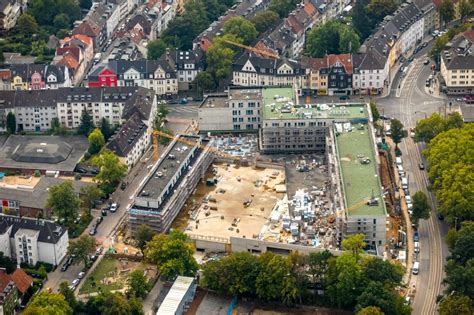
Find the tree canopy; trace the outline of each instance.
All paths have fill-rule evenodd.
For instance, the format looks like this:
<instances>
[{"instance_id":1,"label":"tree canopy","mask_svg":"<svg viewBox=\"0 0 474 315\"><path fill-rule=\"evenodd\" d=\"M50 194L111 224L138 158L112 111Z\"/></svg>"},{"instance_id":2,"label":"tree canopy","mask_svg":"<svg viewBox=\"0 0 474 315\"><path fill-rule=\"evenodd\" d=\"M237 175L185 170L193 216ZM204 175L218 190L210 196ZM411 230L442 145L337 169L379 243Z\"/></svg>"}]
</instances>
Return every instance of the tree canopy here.
<instances>
[{"instance_id":1,"label":"tree canopy","mask_svg":"<svg viewBox=\"0 0 474 315\"><path fill-rule=\"evenodd\" d=\"M353 25L356 31L359 35L362 42L370 35L371 35L377 26L387 15L391 15L397 8L398 4L395 0L362 0L356 2L352 10L351 17Z\"/></svg>"},{"instance_id":2,"label":"tree canopy","mask_svg":"<svg viewBox=\"0 0 474 315\"><path fill-rule=\"evenodd\" d=\"M14 113L10 112L7 115L6 126L8 133L13 134L15 134L16 130L16 118Z\"/></svg>"},{"instance_id":3,"label":"tree canopy","mask_svg":"<svg viewBox=\"0 0 474 315\"><path fill-rule=\"evenodd\" d=\"M103 192L100 188L95 185L86 185L80 188L80 197L83 203L83 206L90 211L91 211L93 207L95 202L99 200L104 196Z\"/></svg>"},{"instance_id":4,"label":"tree canopy","mask_svg":"<svg viewBox=\"0 0 474 315\"><path fill-rule=\"evenodd\" d=\"M76 219L77 215L80 205L80 200L77 194L74 190L73 186L72 181L65 181L58 185L53 186L49 187L48 193L48 197L45 206L53 211L53 213L63 220L66 225Z\"/></svg>"},{"instance_id":5,"label":"tree canopy","mask_svg":"<svg viewBox=\"0 0 474 315\"><path fill-rule=\"evenodd\" d=\"M137 243L138 248L141 250L142 254L143 254L147 243L152 240L153 236L157 233L155 231L151 229L148 225L144 224L142 224L133 232L133 236Z\"/></svg>"},{"instance_id":6,"label":"tree canopy","mask_svg":"<svg viewBox=\"0 0 474 315\"><path fill-rule=\"evenodd\" d=\"M397 147L401 140L407 136L407 132L404 128L403 124L397 119L392 119L391 122L391 136L393 140Z\"/></svg>"},{"instance_id":7,"label":"tree canopy","mask_svg":"<svg viewBox=\"0 0 474 315\"><path fill-rule=\"evenodd\" d=\"M143 270L138 269L133 271L132 271L129 275L127 282L128 282L128 292L131 296L139 298L145 298L147 295L150 289L150 284L144 274Z\"/></svg>"},{"instance_id":8,"label":"tree canopy","mask_svg":"<svg viewBox=\"0 0 474 315\"><path fill-rule=\"evenodd\" d=\"M92 155L99 153L102 148L103 148L105 144L105 140L104 136L99 128L96 128L89 134L88 139L89 145L88 152Z\"/></svg>"},{"instance_id":9,"label":"tree canopy","mask_svg":"<svg viewBox=\"0 0 474 315\"><path fill-rule=\"evenodd\" d=\"M312 57L323 57L328 54L338 54L356 52L360 46L360 39L358 34L351 28L347 25L337 20L333 20L315 27L309 32L306 43L306 52Z\"/></svg>"},{"instance_id":10,"label":"tree canopy","mask_svg":"<svg viewBox=\"0 0 474 315\"><path fill-rule=\"evenodd\" d=\"M147 46L147 59L152 60L156 60L160 58L165 52L167 47L166 43L161 39L157 39L149 42Z\"/></svg>"},{"instance_id":11,"label":"tree canopy","mask_svg":"<svg viewBox=\"0 0 474 315\"><path fill-rule=\"evenodd\" d=\"M87 110L83 110L80 120L80 124L77 131L79 135L80 134L83 135L88 136L90 132L94 129L94 125L92 117L88 112Z\"/></svg>"},{"instance_id":12,"label":"tree canopy","mask_svg":"<svg viewBox=\"0 0 474 315\"><path fill-rule=\"evenodd\" d=\"M279 20L279 16L276 12L269 10L264 10L266 11L258 12L252 19L251 17L250 22L254 25L257 32L262 33L267 31L275 27Z\"/></svg>"},{"instance_id":13,"label":"tree canopy","mask_svg":"<svg viewBox=\"0 0 474 315\"><path fill-rule=\"evenodd\" d=\"M445 25L453 20L455 16L455 11L453 2L450 0L442 0L441 4L439 8L439 13L440 19Z\"/></svg>"},{"instance_id":14,"label":"tree canopy","mask_svg":"<svg viewBox=\"0 0 474 315\"><path fill-rule=\"evenodd\" d=\"M366 245L364 241L365 236L363 235L365 234L354 234L356 235L351 235L342 241L342 248L351 252L353 256L357 258L362 251L363 249Z\"/></svg>"},{"instance_id":15,"label":"tree canopy","mask_svg":"<svg viewBox=\"0 0 474 315\"><path fill-rule=\"evenodd\" d=\"M257 32L255 26L251 22L244 18L240 16L236 16L231 18L224 23L223 29L225 34L229 34L234 36L237 38L241 39L244 44L248 45L255 41L257 37Z\"/></svg>"},{"instance_id":16,"label":"tree canopy","mask_svg":"<svg viewBox=\"0 0 474 315\"><path fill-rule=\"evenodd\" d=\"M99 186L103 192L107 195L113 192L122 179L125 175L127 171L127 166L121 162L117 156L112 151L108 150L102 150L102 152L98 155L93 158L92 161L94 165L100 168L99 174L96 175L94 179L99 183Z\"/></svg>"},{"instance_id":17,"label":"tree canopy","mask_svg":"<svg viewBox=\"0 0 474 315\"><path fill-rule=\"evenodd\" d=\"M413 221L417 226L418 224L419 219L427 219L430 217L431 209L430 205L429 205L427 196L421 191L417 191L413 196L413 212L412 217Z\"/></svg>"},{"instance_id":18,"label":"tree canopy","mask_svg":"<svg viewBox=\"0 0 474 315\"><path fill-rule=\"evenodd\" d=\"M54 293L41 292L37 295L35 295L30 303L23 313L23 314L28 315L48 314L49 315L72 315L73 311L63 295Z\"/></svg>"},{"instance_id":19,"label":"tree canopy","mask_svg":"<svg viewBox=\"0 0 474 315\"><path fill-rule=\"evenodd\" d=\"M287 17L289 13L295 9L297 4L301 2L298 0L271 0L270 4L268 8L270 10L277 13L281 19L282 18Z\"/></svg>"},{"instance_id":20,"label":"tree canopy","mask_svg":"<svg viewBox=\"0 0 474 315\"><path fill-rule=\"evenodd\" d=\"M419 120L416 125L415 130L415 141L423 141L427 143L431 141L435 137L442 132L455 128L461 128L463 125L463 119L459 113L455 112L449 114L446 119L437 113L432 113L429 117Z\"/></svg>"},{"instance_id":21,"label":"tree canopy","mask_svg":"<svg viewBox=\"0 0 474 315\"><path fill-rule=\"evenodd\" d=\"M198 265L193 256L194 250L193 246L188 240L187 235L180 231L176 230L172 230L168 235L164 234L155 235L147 244L145 250L145 259L157 265L162 275L169 278L173 278L178 275L193 276L198 269Z\"/></svg>"},{"instance_id":22,"label":"tree canopy","mask_svg":"<svg viewBox=\"0 0 474 315\"><path fill-rule=\"evenodd\" d=\"M461 295L450 295L442 300L439 307L439 315L452 315L454 314L459 315L470 315L474 313L474 308L471 301L469 297Z\"/></svg>"},{"instance_id":23,"label":"tree canopy","mask_svg":"<svg viewBox=\"0 0 474 315\"><path fill-rule=\"evenodd\" d=\"M96 249L96 242L95 238L88 235L81 235L78 239L74 241L70 241L68 249L68 253L71 255L75 255L74 257L73 263L78 264L76 263L83 262L85 267L89 261L89 257Z\"/></svg>"}]
</instances>

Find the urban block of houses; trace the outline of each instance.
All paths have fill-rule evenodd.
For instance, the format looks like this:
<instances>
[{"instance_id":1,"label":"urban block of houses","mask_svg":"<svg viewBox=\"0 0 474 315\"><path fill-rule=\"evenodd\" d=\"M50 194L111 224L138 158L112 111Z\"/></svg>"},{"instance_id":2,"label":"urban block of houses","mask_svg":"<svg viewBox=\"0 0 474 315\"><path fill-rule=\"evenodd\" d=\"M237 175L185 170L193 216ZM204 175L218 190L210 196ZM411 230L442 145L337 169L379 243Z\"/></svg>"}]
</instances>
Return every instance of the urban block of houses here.
<instances>
[{"instance_id":1,"label":"urban block of houses","mask_svg":"<svg viewBox=\"0 0 474 315\"><path fill-rule=\"evenodd\" d=\"M60 41L60 45L56 50L56 55L53 61L53 64L61 65L67 67L72 78L73 85L79 84L82 77L88 66L92 61L94 52L92 39L85 35L72 35L71 37L67 37Z\"/></svg>"},{"instance_id":2,"label":"urban block of houses","mask_svg":"<svg viewBox=\"0 0 474 315\"><path fill-rule=\"evenodd\" d=\"M474 94L474 28L472 28L458 35L450 41L441 53L441 63L440 68L441 82L441 89L445 91L448 95L470 95Z\"/></svg>"},{"instance_id":3,"label":"urban block of houses","mask_svg":"<svg viewBox=\"0 0 474 315\"><path fill-rule=\"evenodd\" d=\"M37 262L45 262L57 266L66 255L69 241L67 228L50 221L46 220L6 215L0 215L0 250L4 255L16 260L18 264L25 262L34 266Z\"/></svg>"},{"instance_id":4,"label":"urban block of houses","mask_svg":"<svg viewBox=\"0 0 474 315\"><path fill-rule=\"evenodd\" d=\"M24 64L17 64L15 65L11 65L6 69L0 70L0 80L2 81L0 85L0 90L28 90L51 89L57 89L61 87L71 87L71 77L69 73L69 69L65 66L59 65Z\"/></svg>"},{"instance_id":5,"label":"urban block of houses","mask_svg":"<svg viewBox=\"0 0 474 315\"><path fill-rule=\"evenodd\" d=\"M99 87L113 87L117 86L124 87L129 87L138 86L153 90L157 95L169 97L178 93L178 78L175 70L167 60L163 59L157 60L141 60L125 61L127 60L112 61L106 64L100 64L90 74L88 80L88 86L92 88Z\"/></svg>"},{"instance_id":6,"label":"urban block of houses","mask_svg":"<svg viewBox=\"0 0 474 315\"><path fill-rule=\"evenodd\" d=\"M16 310L19 305L22 304L23 296L33 284L33 280L22 268L17 268L11 275L7 273L4 269L0 269L0 314L11 315L16 314Z\"/></svg>"}]
</instances>

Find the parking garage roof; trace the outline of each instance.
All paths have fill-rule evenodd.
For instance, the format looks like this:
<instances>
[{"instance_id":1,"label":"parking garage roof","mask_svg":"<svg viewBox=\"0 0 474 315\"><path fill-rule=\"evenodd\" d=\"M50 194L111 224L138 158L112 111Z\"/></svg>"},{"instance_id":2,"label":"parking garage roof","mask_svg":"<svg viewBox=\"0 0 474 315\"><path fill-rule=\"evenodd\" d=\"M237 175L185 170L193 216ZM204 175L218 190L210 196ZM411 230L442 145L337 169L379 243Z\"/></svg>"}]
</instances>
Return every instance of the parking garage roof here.
<instances>
[{"instance_id":1,"label":"parking garage roof","mask_svg":"<svg viewBox=\"0 0 474 315\"><path fill-rule=\"evenodd\" d=\"M283 120L300 119L304 118L309 119L344 119L348 120L355 119L366 119L367 113L364 104L350 103L324 104L298 104L296 95L291 87L276 87L272 88L262 88L263 104L263 120Z\"/></svg>"},{"instance_id":2,"label":"parking garage roof","mask_svg":"<svg viewBox=\"0 0 474 315\"><path fill-rule=\"evenodd\" d=\"M139 194L138 198L157 200L170 181L175 175L181 163L190 153L192 149L190 145L176 140L172 145L172 147L165 156L161 157L158 165L154 167L153 175L146 182ZM198 144L200 138L195 136L186 136L182 135L178 139L188 142L191 141Z\"/></svg>"}]
</instances>

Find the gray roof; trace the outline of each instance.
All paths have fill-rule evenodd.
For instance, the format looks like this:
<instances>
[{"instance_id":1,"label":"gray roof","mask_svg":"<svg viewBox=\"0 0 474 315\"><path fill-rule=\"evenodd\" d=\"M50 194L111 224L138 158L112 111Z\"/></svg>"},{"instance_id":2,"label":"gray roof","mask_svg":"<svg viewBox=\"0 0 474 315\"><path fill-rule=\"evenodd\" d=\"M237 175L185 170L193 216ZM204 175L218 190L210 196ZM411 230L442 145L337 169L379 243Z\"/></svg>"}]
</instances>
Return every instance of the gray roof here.
<instances>
[{"instance_id":1,"label":"gray roof","mask_svg":"<svg viewBox=\"0 0 474 315\"><path fill-rule=\"evenodd\" d=\"M456 56L455 54L449 62L445 56L443 56L443 57L447 69L452 70L473 69L474 69L474 57L473 55L461 56Z\"/></svg>"},{"instance_id":2,"label":"gray roof","mask_svg":"<svg viewBox=\"0 0 474 315\"><path fill-rule=\"evenodd\" d=\"M35 73L41 74L42 79L45 80L50 74L54 74L57 78L57 83L62 84L65 80L65 66L57 65L52 65L30 64L14 64L9 67L12 72L12 77L19 76L25 81L31 81L31 76Z\"/></svg>"},{"instance_id":3,"label":"gray roof","mask_svg":"<svg viewBox=\"0 0 474 315\"><path fill-rule=\"evenodd\" d=\"M133 114L137 113L140 119L145 120L149 120L153 106L154 106L155 92L151 90L143 88L139 88L136 92L132 94L125 104L122 119L130 119Z\"/></svg>"},{"instance_id":4,"label":"gray roof","mask_svg":"<svg viewBox=\"0 0 474 315\"><path fill-rule=\"evenodd\" d=\"M356 73L361 70L379 70L384 69L387 57L379 54L377 50L373 49L369 49L366 53L360 54L353 54L353 68Z\"/></svg>"},{"instance_id":5,"label":"gray roof","mask_svg":"<svg viewBox=\"0 0 474 315\"><path fill-rule=\"evenodd\" d=\"M0 214L0 234L5 234L11 225L12 229L9 236L14 237L15 233L20 229L27 229L36 231L40 231L39 232L38 242L49 243L54 244L58 242L61 237L67 232L67 228L63 226L57 224L51 221L22 217L11 216Z\"/></svg>"},{"instance_id":6,"label":"gray roof","mask_svg":"<svg viewBox=\"0 0 474 315\"><path fill-rule=\"evenodd\" d=\"M88 147L88 142L86 138L81 136L31 136L11 135L0 149L0 169L32 169L71 172L75 169L76 165L80 160ZM41 157L38 153L41 147Z\"/></svg>"},{"instance_id":7,"label":"gray roof","mask_svg":"<svg viewBox=\"0 0 474 315\"><path fill-rule=\"evenodd\" d=\"M236 58L233 63L233 67L234 71L244 72L243 67L249 59L255 69L257 73L272 74L276 76L291 76L295 75L302 74L301 67L300 63L295 60L289 59L277 59L263 58L251 53L244 52ZM289 65L293 70L295 74L278 74L276 70L285 63Z\"/></svg>"},{"instance_id":8,"label":"gray roof","mask_svg":"<svg viewBox=\"0 0 474 315\"><path fill-rule=\"evenodd\" d=\"M147 128L140 118L140 116L138 113L134 113L120 128L111 138L105 147L114 152L121 157L126 157L133 148L140 138L147 132Z\"/></svg>"}]
</instances>

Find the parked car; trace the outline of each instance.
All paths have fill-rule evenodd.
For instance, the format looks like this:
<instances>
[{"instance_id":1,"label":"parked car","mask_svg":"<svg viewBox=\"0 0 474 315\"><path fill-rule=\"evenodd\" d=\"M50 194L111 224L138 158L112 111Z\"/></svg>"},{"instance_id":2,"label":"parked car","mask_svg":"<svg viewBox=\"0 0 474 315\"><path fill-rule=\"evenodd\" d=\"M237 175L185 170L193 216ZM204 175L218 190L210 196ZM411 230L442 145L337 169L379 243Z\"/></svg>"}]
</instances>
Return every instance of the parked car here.
<instances>
[{"instance_id":1,"label":"parked car","mask_svg":"<svg viewBox=\"0 0 474 315\"><path fill-rule=\"evenodd\" d=\"M419 242L419 235L418 231L415 231L414 234L414 242Z\"/></svg>"},{"instance_id":2,"label":"parked car","mask_svg":"<svg viewBox=\"0 0 474 315\"><path fill-rule=\"evenodd\" d=\"M89 235L93 236L94 235L97 233L97 228L94 224L94 227L93 225L89 232Z\"/></svg>"},{"instance_id":3,"label":"parked car","mask_svg":"<svg viewBox=\"0 0 474 315\"><path fill-rule=\"evenodd\" d=\"M425 167L424 163L419 163L419 168L420 170L424 170L425 168Z\"/></svg>"},{"instance_id":4,"label":"parked car","mask_svg":"<svg viewBox=\"0 0 474 315\"><path fill-rule=\"evenodd\" d=\"M101 211L101 215L103 216L107 216L107 208L103 208Z\"/></svg>"},{"instance_id":5,"label":"parked car","mask_svg":"<svg viewBox=\"0 0 474 315\"><path fill-rule=\"evenodd\" d=\"M428 65L430 62L429 58L428 60L427 58L423 63L424 65Z\"/></svg>"},{"instance_id":6,"label":"parked car","mask_svg":"<svg viewBox=\"0 0 474 315\"><path fill-rule=\"evenodd\" d=\"M95 255L97 256L101 254L103 250L103 247L98 247L96 250Z\"/></svg>"},{"instance_id":7,"label":"parked car","mask_svg":"<svg viewBox=\"0 0 474 315\"><path fill-rule=\"evenodd\" d=\"M120 188L122 189L120 190L125 190L127 186L128 185L124 182L122 182Z\"/></svg>"},{"instance_id":8,"label":"parked car","mask_svg":"<svg viewBox=\"0 0 474 315\"><path fill-rule=\"evenodd\" d=\"M96 255L92 255L91 257L90 255L90 260L91 262L95 262L97 258L97 256Z\"/></svg>"},{"instance_id":9,"label":"parked car","mask_svg":"<svg viewBox=\"0 0 474 315\"><path fill-rule=\"evenodd\" d=\"M61 268L61 271L64 272L68 269L69 265L68 266L67 262L63 264Z\"/></svg>"},{"instance_id":10,"label":"parked car","mask_svg":"<svg viewBox=\"0 0 474 315\"><path fill-rule=\"evenodd\" d=\"M103 221L103 217L102 216L98 216L100 217L97 217L96 222L96 226L97 226Z\"/></svg>"},{"instance_id":11,"label":"parked car","mask_svg":"<svg viewBox=\"0 0 474 315\"><path fill-rule=\"evenodd\" d=\"M84 278L85 274L85 272L80 272L78 275L78 279L80 279Z\"/></svg>"},{"instance_id":12,"label":"parked car","mask_svg":"<svg viewBox=\"0 0 474 315\"><path fill-rule=\"evenodd\" d=\"M119 204L117 203L112 203L110 206L109 211L113 213L114 213L118 210L119 206Z\"/></svg>"},{"instance_id":13,"label":"parked car","mask_svg":"<svg viewBox=\"0 0 474 315\"><path fill-rule=\"evenodd\" d=\"M408 62L413 62L415 58L413 55L408 58Z\"/></svg>"}]
</instances>

